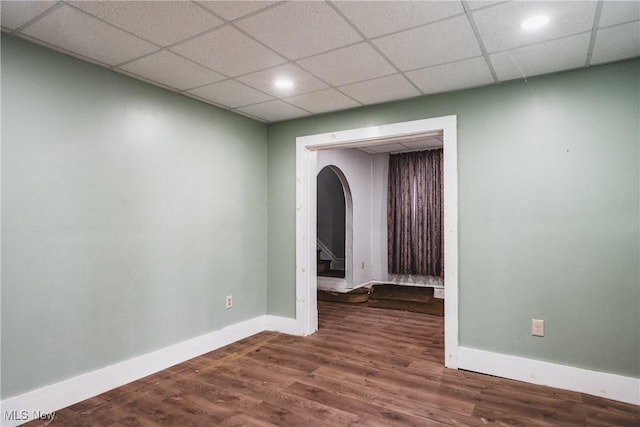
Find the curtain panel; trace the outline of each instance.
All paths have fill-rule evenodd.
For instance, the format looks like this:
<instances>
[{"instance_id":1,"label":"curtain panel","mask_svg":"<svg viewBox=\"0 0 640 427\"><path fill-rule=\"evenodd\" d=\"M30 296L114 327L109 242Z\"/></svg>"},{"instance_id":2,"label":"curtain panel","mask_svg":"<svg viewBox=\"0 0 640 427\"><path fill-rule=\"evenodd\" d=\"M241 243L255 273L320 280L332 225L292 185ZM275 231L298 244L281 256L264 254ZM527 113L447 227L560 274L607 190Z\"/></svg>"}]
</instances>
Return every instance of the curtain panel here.
<instances>
[{"instance_id":1,"label":"curtain panel","mask_svg":"<svg viewBox=\"0 0 640 427\"><path fill-rule=\"evenodd\" d=\"M421 151L389 155L388 194L387 212L388 216L388 270L390 274L402 274L423 275L444 277L443 225L443 149Z\"/></svg>"}]
</instances>

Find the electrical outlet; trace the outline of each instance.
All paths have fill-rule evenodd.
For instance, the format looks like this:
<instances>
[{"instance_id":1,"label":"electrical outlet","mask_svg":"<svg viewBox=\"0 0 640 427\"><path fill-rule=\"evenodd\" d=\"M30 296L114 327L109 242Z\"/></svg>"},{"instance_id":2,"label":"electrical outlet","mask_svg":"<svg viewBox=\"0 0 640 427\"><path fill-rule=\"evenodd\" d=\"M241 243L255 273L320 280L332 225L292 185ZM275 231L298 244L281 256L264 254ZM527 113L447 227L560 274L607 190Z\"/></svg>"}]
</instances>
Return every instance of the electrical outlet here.
<instances>
[{"instance_id":1,"label":"electrical outlet","mask_svg":"<svg viewBox=\"0 0 640 427\"><path fill-rule=\"evenodd\" d=\"M534 319L532 319L531 323L532 335L535 336L543 337L544 335L544 320Z\"/></svg>"},{"instance_id":2,"label":"electrical outlet","mask_svg":"<svg viewBox=\"0 0 640 427\"><path fill-rule=\"evenodd\" d=\"M232 295L228 295L226 298L226 309L228 309L232 308L233 304Z\"/></svg>"}]
</instances>

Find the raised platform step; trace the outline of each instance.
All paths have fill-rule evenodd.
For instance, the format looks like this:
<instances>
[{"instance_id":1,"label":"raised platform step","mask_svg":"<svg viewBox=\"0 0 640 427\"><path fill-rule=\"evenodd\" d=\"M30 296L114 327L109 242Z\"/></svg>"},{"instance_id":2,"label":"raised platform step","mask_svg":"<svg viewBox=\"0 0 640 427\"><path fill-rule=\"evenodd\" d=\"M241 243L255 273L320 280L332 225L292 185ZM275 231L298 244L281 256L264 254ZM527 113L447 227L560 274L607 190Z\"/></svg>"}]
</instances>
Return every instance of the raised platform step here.
<instances>
[{"instance_id":1,"label":"raised platform step","mask_svg":"<svg viewBox=\"0 0 640 427\"><path fill-rule=\"evenodd\" d=\"M392 285L386 285L375 285L361 288L345 293L318 290L318 300L349 303L368 303L369 307L391 309L442 316L444 316L444 299L433 298L434 293L434 289L430 287L423 287Z\"/></svg>"},{"instance_id":2,"label":"raised platform step","mask_svg":"<svg viewBox=\"0 0 640 427\"><path fill-rule=\"evenodd\" d=\"M444 316L444 300L435 298L425 303L421 302L402 301L396 300L372 299L374 295L370 295L370 298L368 302L368 306L376 308L381 308L398 310L442 316Z\"/></svg>"},{"instance_id":3,"label":"raised platform step","mask_svg":"<svg viewBox=\"0 0 640 427\"><path fill-rule=\"evenodd\" d=\"M369 290L365 288L360 288L355 290L354 290L347 293L343 293L327 291L318 290L317 296L319 300L336 302L355 303L364 303L368 301L369 297Z\"/></svg>"},{"instance_id":4,"label":"raised platform step","mask_svg":"<svg viewBox=\"0 0 640 427\"><path fill-rule=\"evenodd\" d=\"M390 300L420 303L427 303L433 299L434 289L430 287L421 287L409 286L389 285L383 284L373 286L370 293L370 299L381 300Z\"/></svg>"}]
</instances>

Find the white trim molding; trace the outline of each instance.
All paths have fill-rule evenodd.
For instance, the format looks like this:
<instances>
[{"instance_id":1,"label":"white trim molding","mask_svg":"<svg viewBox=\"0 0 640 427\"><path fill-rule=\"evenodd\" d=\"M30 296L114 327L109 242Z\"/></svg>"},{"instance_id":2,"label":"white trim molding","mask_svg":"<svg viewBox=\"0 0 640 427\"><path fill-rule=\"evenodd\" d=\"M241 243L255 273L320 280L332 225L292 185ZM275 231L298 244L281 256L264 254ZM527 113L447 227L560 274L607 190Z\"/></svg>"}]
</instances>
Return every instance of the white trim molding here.
<instances>
[{"instance_id":1,"label":"white trim molding","mask_svg":"<svg viewBox=\"0 0 640 427\"><path fill-rule=\"evenodd\" d=\"M403 138L441 134L443 139L444 161L444 216L445 284L444 288L445 306L445 367L457 369L458 326L458 184L457 161L457 119L455 115L426 119L299 137L296 140L296 317L302 335L313 334L317 329L317 312L316 217L316 196L317 150L337 148L351 148L384 144Z\"/></svg>"},{"instance_id":2,"label":"white trim molding","mask_svg":"<svg viewBox=\"0 0 640 427\"><path fill-rule=\"evenodd\" d=\"M640 405L640 379L547 362L497 353L460 346L458 350L458 367L462 369L535 384L583 393L632 404Z\"/></svg>"},{"instance_id":3,"label":"white trim molding","mask_svg":"<svg viewBox=\"0 0 640 427\"><path fill-rule=\"evenodd\" d=\"M139 379L245 338L265 330L269 330L296 335L300 335L297 322L293 319L267 315L263 315L148 353L90 372L7 399L0 402L1 426L6 427L15 426L42 417L43 421L53 412Z\"/></svg>"},{"instance_id":4,"label":"white trim molding","mask_svg":"<svg viewBox=\"0 0 640 427\"><path fill-rule=\"evenodd\" d=\"M291 335L303 335L299 329L298 324L295 319L291 318L287 318L279 316L269 315L265 315L265 330L278 332Z\"/></svg>"}]
</instances>

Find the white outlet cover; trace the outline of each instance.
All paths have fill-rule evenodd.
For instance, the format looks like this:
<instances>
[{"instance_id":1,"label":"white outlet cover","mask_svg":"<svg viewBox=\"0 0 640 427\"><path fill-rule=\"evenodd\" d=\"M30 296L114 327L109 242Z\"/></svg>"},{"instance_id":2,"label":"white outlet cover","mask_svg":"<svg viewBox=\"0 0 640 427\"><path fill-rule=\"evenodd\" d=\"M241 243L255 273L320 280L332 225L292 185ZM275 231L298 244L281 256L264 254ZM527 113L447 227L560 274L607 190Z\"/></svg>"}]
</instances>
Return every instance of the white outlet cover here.
<instances>
[{"instance_id":1,"label":"white outlet cover","mask_svg":"<svg viewBox=\"0 0 640 427\"><path fill-rule=\"evenodd\" d=\"M532 335L535 336L543 337L544 335L544 320L536 319L532 319L531 324Z\"/></svg>"}]
</instances>

